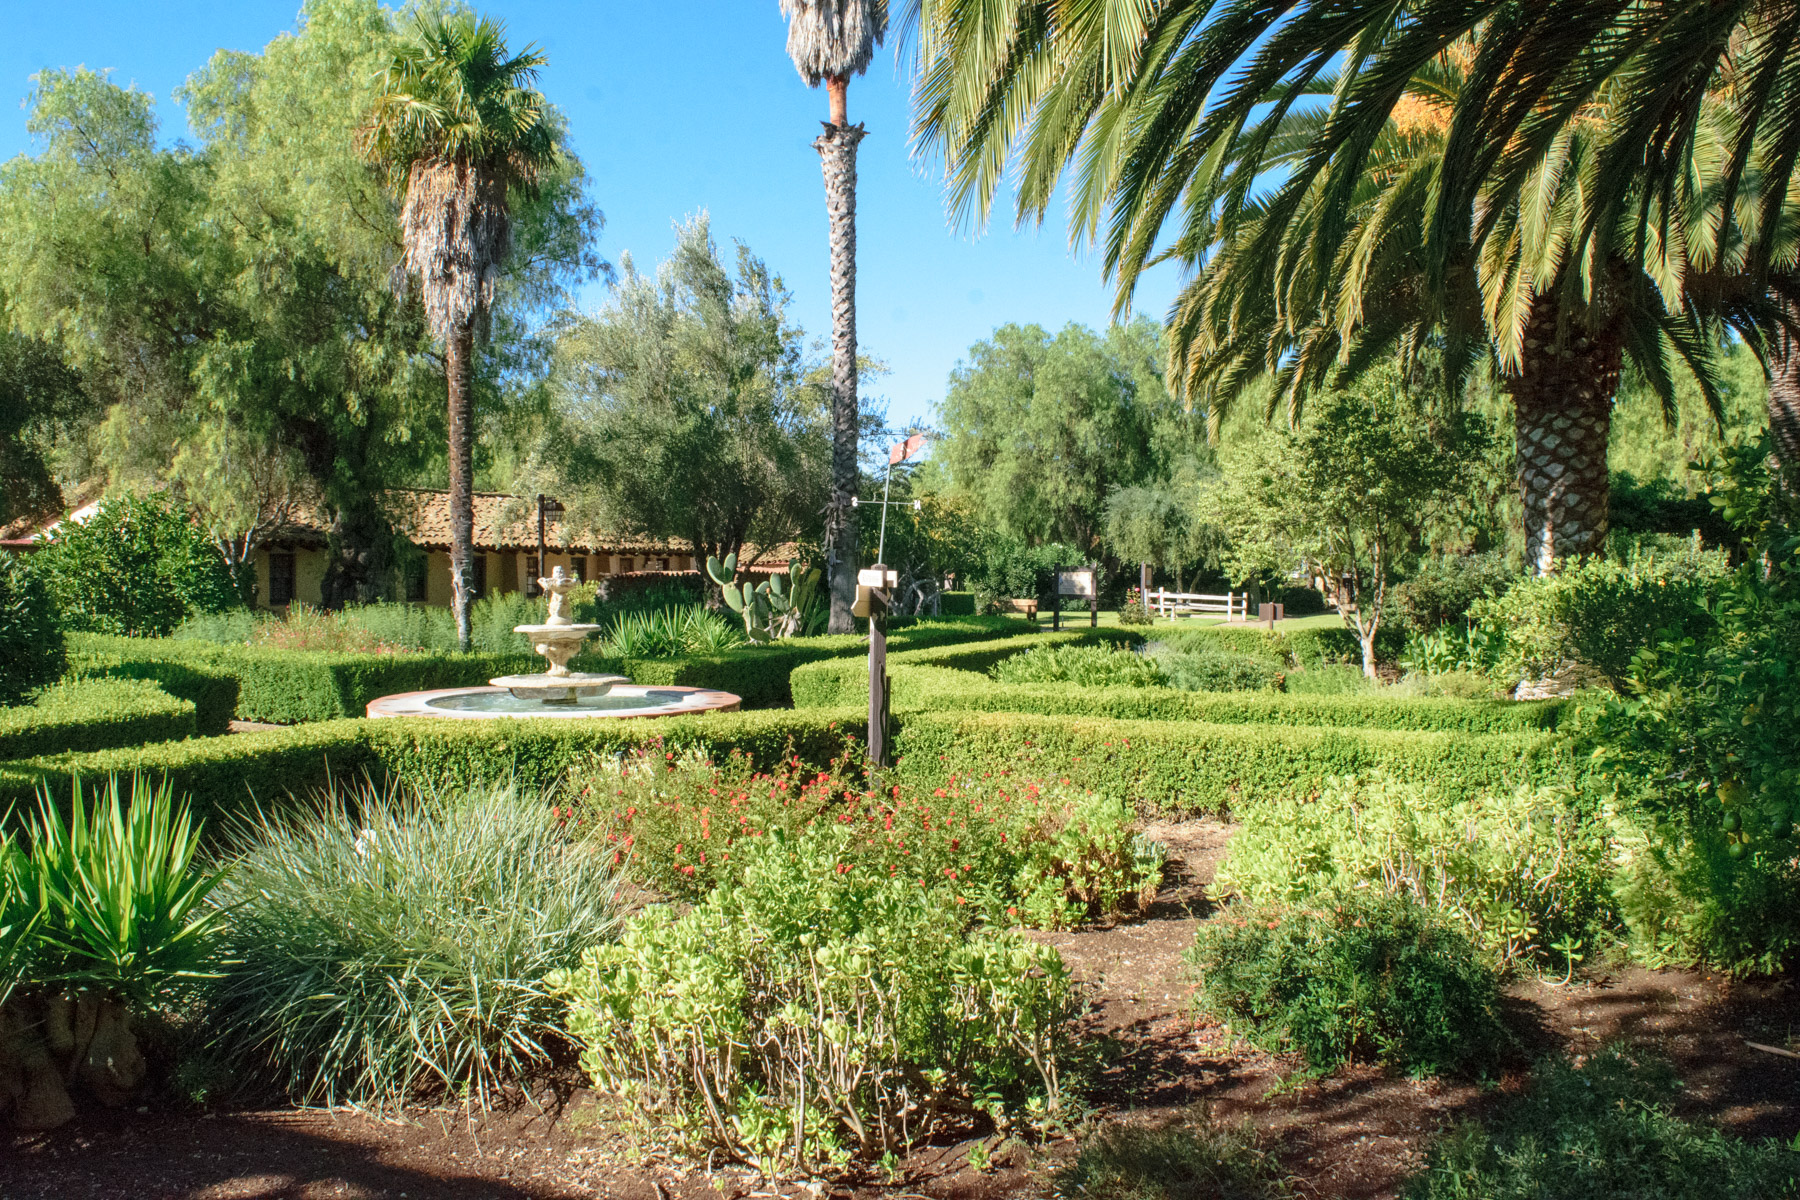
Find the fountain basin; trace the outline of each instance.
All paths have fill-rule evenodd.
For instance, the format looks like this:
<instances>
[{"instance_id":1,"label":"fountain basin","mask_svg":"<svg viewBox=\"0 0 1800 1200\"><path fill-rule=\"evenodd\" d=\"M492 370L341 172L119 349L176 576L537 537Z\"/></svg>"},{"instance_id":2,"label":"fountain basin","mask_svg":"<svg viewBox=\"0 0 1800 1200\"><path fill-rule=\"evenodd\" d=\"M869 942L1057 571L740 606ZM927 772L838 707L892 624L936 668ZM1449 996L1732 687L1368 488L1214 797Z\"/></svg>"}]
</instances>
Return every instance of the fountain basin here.
<instances>
[{"instance_id":1,"label":"fountain basin","mask_svg":"<svg viewBox=\"0 0 1800 1200\"><path fill-rule=\"evenodd\" d=\"M468 720L517 718L567 720L673 716L713 711L736 711L741 698L733 693L692 687L614 684L605 692L562 701L523 700L505 686L441 689L397 694L377 698L367 705L368 718L427 717ZM543 675L525 678L543 680Z\"/></svg>"},{"instance_id":2,"label":"fountain basin","mask_svg":"<svg viewBox=\"0 0 1800 1200\"><path fill-rule=\"evenodd\" d=\"M552 673L506 676L489 679L490 686L507 689L515 698L546 703L569 703L585 697L604 696L616 685L630 682L629 678L621 675L578 672L566 672L560 675Z\"/></svg>"}]
</instances>

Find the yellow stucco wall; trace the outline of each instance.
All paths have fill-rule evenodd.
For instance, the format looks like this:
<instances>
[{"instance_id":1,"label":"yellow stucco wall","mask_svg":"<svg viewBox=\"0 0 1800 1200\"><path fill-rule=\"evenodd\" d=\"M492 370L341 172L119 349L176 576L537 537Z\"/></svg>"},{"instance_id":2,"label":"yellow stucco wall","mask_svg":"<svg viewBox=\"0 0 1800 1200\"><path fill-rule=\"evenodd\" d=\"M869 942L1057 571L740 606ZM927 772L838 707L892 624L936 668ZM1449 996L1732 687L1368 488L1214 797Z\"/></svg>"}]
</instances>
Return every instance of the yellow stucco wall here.
<instances>
[{"instance_id":1,"label":"yellow stucco wall","mask_svg":"<svg viewBox=\"0 0 1800 1200\"><path fill-rule=\"evenodd\" d=\"M583 578L592 580L615 574L659 567L662 556L624 555L574 555L553 551L547 555L544 574L558 566L573 574L575 557L584 559ZM515 552L485 552L487 560L487 581L490 594L527 591L532 554ZM321 549L276 550L295 555L296 600L314 607L322 603L321 585L327 562L326 552ZM424 604L448 608L452 602L448 552L430 551L425 553L426 589ZM260 607L268 608L270 549L261 549L254 558ZM698 559L684 555L669 555L669 570L676 571L700 569Z\"/></svg>"}]
</instances>

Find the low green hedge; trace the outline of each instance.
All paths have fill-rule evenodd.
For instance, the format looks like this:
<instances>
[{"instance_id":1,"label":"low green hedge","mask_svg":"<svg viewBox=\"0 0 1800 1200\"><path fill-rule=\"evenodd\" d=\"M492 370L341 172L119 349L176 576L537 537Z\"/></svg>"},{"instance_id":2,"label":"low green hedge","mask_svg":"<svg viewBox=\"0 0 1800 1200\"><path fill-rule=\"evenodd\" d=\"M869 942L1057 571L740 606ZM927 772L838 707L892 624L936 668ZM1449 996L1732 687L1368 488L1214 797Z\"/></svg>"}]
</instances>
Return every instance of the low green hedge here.
<instances>
[{"instance_id":1,"label":"low green hedge","mask_svg":"<svg viewBox=\"0 0 1800 1200\"><path fill-rule=\"evenodd\" d=\"M844 752L849 737L861 734L866 713L819 710L804 713L765 711L647 719L582 721L546 720L340 719L275 730L79 754L60 754L0 764L0 808L30 798L41 783L58 796L68 795L73 778L93 787L111 775L140 776L151 786L166 780L205 814L224 813L313 791L336 778L403 776L432 787L459 788L482 782L511 780L531 789L560 783L569 768L593 755L617 753L648 744L660 744L672 753L694 747L718 758L740 749L762 769L773 767L791 747L804 763L823 765Z\"/></svg>"},{"instance_id":2,"label":"low green hedge","mask_svg":"<svg viewBox=\"0 0 1800 1200\"><path fill-rule=\"evenodd\" d=\"M1181 645L1216 644L1219 648L1247 654L1277 654L1296 667L1309 668L1331 663L1361 663L1361 642L1352 628L1309 628L1290 631L1271 631L1252 624L1196 625L1166 631L1157 630L1150 636ZM1377 658L1382 661L1396 660L1405 648L1405 634L1395 626L1387 625L1378 631L1376 641Z\"/></svg>"},{"instance_id":3,"label":"low green hedge","mask_svg":"<svg viewBox=\"0 0 1800 1200\"><path fill-rule=\"evenodd\" d=\"M920 785L952 773L977 779L1005 773L1029 779L1066 778L1078 786L1129 799L1146 812L1176 813L1219 812L1246 801L1314 795L1328 777L1379 769L1401 778L1428 778L1448 790L1480 791L1523 783L1546 784L1567 779L1575 767L1560 739L1550 734L1502 734L1082 718L1009 713L918 712L899 715L898 770L907 781Z\"/></svg>"},{"instance_id":4,"label":"low green hedge","mask_svg":"<svg viewBox=\"0 0 1800 1200\"><path fill-rule=\"evenodd\" d=\"M87 649L70 654L68 674L71 678L149 680L170 695L191 702L195 709L196 732L204 737L227 733L237 710L240 687L237 675L221 667L196 663L140 658L125 654ZM92 643L93 639L86 635L76 635L72 640ZM138 640L121 638L116 641L129 643Z\"/></svg>"},{"instance_id":5,"label":"low green hedge","mask_svg":"<svg viewBox=\"0 0 1800 1200\"><path fill-rule=\"evenodd\" d=\"M540 672L544 660L533 655L385 654L342 653L231 646L195 641L76 635L70 645L88 673L136 673L153 678L171 667L230 675L239 683L235 715L242 720L287 724L363 716L370 701L384 695L437 688L480 686L498 675ZM664 659L621 659L586 654L571 664L579 669L620 673L643 685L712 687L739 695L747 708L790 703L789 674L803 663L864 653L866 638L856 634L791 640L714 655ZM889 644L904 650L1014 637L1032 630L1028 623L1008 618L966 618L951 622L922 622L893 634Z\"/></svg>"},{"instance_id":6,"label":"low green hedge","mask_svg":"<svg viewBox=\"0 0 1800 1200\"><path fill-rule=\"evenodd\" d=\"M940 594L938 611L944 616L973 616L976 611L975 594L971 591L947 591Z\"/></svg>"},{"instance_id":7,"label":"low green hedge","mask_svg":"<svg viewBox=\"0 0 1800 1200\"><path fill-rule=\"evenodd\" d=\"M152 682L126 679L66 681L41 691L34 704L0 709L0 760L19 759L70 751L84 752L189 738L196 733L195 704L170 695Z\"/></svg>"},{"instance_id":8,"label":"low green hedge","mask_svg":"<svg viewBox=\"0 0 1800 1200\"><path fill-rule=\"evenodd\" d=\"M909 648L890 638L889 672L897 679L904 669L928 667L980 673L976 681L986 683L985 672L998 662L1032 648L1069 644L1133 644L1143 641L1142 634L1127 630L1108 628L1058 632L1042 632L1027 640L994 640L973 644ZM850 704L867 704L867 660L842 658L797 666L790 678L792 699L796 707L826 707Z\"/></svg>"},{"instance_id":9,"label":"low green hedge","mask_svg":"<svg viewBox=\"0 0 1800 1200\"><path fill-rule=\"evenodd\" d=\"M1540 732L1555 729L1567 705L1561 700L1526 702L1415 697L1391 698L1374 695L1294 695L1272 692L1192 692L1163 687L1085 688L1061 684L1000 684L985 676L906 660L892 664L893 694L890 707L897 712L987 711L1134 720L1455 731L1477 733ZM810 665L793 676L797 705L845 706L867 703L867 669L861 664L832 663Z\"/></svg>"}]
</instances>

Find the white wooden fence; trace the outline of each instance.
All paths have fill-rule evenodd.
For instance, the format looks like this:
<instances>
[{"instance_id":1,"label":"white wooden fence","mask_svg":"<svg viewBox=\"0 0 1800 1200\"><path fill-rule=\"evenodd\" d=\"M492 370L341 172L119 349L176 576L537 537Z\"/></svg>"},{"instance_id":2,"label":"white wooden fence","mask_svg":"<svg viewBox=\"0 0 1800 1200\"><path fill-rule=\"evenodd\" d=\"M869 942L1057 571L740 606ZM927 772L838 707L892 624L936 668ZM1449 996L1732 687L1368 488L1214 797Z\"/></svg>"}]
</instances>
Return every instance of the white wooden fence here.
<instances>
[{"instance_id":1,"label":"white wooden fence","mask_svg":"<svg viewBox=\"0 0 1800 1200\"><path fill-rule=\"evenodd\" d=\"M1249 611L1250 593L1203 594L1175 592L1159 588L1144 595L1152 612L1161 617L1170 618L1184 616L1222 616L1228 621L1247 621Z\"/></svg>"}]
</instances>

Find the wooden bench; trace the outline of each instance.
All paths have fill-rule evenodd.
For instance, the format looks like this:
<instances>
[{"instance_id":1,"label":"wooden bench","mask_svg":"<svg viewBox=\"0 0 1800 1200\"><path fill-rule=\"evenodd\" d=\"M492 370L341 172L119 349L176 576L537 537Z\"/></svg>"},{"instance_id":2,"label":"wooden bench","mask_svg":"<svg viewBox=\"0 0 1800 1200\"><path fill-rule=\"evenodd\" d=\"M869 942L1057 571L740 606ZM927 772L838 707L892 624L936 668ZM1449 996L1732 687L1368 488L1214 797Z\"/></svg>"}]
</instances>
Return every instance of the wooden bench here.
<instances>
[{"instance_id":1,"label":"wooden bench","mask_svg":"<svg viewBox=\"0 0 1800 1200\"><path fill-rule=\"evenodd\" d=\"M1219 594L1180 593L1160 588L1146 595L1151 611L1159 616L1170 618L1185 616L1222 616L1228 621L1248 621L1250 596L1248 592Z\"/></svg>"},{"instance_id":2,"label":"wooden bench","mask_svg":"<svg viewBox=\"0 0 1800 1200\"><path fill-rule=\"evenodd\" d=\"M1026 615L1035 625L1037 621L1039 603L1036 598L1011 598L1004 602L1009 611Z\"/></svg>"}]
</instances>

